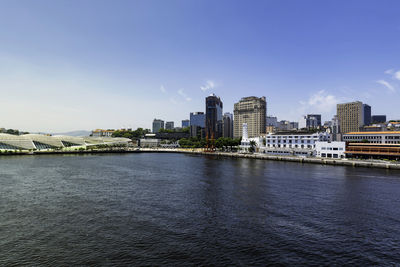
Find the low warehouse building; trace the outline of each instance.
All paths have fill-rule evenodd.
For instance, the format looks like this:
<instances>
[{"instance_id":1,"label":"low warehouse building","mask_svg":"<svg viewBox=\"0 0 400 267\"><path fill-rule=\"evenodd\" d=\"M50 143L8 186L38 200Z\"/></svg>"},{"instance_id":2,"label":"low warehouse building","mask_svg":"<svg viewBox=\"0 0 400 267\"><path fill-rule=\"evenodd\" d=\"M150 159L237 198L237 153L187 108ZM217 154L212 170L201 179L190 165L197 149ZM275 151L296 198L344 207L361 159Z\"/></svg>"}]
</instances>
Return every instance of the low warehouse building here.
<instances>
[{"instance_id":1,"label":"low warehouse building","mask_svg":"<svg viewBox=\"0 0 400 267\"><path fill-rule=\"evenodd\" d=\"M346 149L346 153L347 157L357 158L376 159L385 159L400 160L400 144L390 144L358 143L348 143Z\"/></svg>"}]
</instances>

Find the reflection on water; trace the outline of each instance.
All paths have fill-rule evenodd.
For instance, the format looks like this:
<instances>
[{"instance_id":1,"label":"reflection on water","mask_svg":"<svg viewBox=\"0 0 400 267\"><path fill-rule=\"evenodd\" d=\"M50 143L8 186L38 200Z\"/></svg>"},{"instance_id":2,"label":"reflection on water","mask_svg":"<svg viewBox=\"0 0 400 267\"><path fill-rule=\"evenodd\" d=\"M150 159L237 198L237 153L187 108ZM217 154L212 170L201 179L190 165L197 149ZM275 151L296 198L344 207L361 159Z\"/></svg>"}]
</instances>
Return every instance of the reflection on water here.
<instances>
[{"instance_id":1,"label":"reflection on water","mask_svg":"<svg viewBox=\"0 0 400 267\"><path fill-rule=\"evenodd\" d=\"M243 159L237 159L175 154L140 154L87 155L0 157L0 265L222 265L311 264L394 265L400 261L400 223L399 172L393 171Z\"/></svg>"}]
</instances>

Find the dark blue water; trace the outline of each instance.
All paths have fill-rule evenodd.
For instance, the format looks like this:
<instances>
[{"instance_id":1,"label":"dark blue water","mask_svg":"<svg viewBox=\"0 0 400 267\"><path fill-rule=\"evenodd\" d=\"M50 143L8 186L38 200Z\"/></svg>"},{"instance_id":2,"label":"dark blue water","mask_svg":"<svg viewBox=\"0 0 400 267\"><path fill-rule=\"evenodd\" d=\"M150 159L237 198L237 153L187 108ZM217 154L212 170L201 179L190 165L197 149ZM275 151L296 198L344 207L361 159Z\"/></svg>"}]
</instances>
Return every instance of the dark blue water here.
<instances>
[{"instance_id":1,"label":"dark blue water","mask_svg":"<svg viewBox=\"0 0 400 267\"><path fill-rule=\"evenodd\" d=\"M172 266L207 265L260 265L273 264L296 265L400 265L400 172L383 170L279 162L245 159L216 158L178 154L111 154L113 155L0 157L0 266L27 265L64 266L87 265L168 265Z\"/></svg>"}]
</instances>

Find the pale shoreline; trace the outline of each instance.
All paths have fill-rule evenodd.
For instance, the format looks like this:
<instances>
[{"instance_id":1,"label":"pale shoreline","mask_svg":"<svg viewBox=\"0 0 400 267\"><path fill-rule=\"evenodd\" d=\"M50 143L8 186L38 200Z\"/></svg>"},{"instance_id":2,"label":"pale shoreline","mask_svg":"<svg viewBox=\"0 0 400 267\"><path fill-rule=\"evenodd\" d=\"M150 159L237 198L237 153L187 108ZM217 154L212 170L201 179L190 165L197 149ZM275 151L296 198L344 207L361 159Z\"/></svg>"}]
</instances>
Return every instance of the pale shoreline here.
<instances>
[{"instance_id":1,"label":"pale shoreline","mask_svg":"<svg viewBox=\"0 0 400 267\"><path fill-rule=\"evenodd\" d=\"M111 153L180 153L215 156L237 158L242 158L266 160L282 161L302 163L320 164L325 165L340 166L361 167L385 169L400 170L400 163L384 162L365 160L341 159L319 158L315 157L311 158L291 156L285 156L265 154L248 154L233 152L206 152L202 149L198 149L168 148L169 149L161 148L125 148L123 149L111 149L87 150L81 151L77 150L63 151L38 151L32 152L2 153L0 156L31 155L66 154L88 154Z\"/></svg>"},{"instance_id":2,"label":"pale shoreline","mask_svg":"<svg viewBox=\"0 0 400 267\"><path fill-rule=\"evenodd\" d=\"M400 170L400 163L384 162L375 162L367 160L334 159L326 158L308 157L285 156L265 154L246 154L234 152L205 152L197 149L140 149L140 152L148 152L153 153L157 152L162 153L183 153L203 155L221 156L223 157L242 158L257 159L266 160L283 161L303 163L307 163L339 166L362 167L372 168L391 169Z\"/></svg>"}]
</instances>

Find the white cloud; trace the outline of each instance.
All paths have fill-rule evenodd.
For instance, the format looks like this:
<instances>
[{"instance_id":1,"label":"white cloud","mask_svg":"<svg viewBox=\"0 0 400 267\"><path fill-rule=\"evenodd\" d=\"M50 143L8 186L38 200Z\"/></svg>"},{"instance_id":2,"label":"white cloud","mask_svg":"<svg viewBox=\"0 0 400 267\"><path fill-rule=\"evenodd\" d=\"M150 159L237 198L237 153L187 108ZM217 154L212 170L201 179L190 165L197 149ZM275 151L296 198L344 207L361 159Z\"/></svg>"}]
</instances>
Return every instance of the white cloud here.
<instances>
[{"instance_id":1,"label":"white cloud","mask_svg":"<svg viewBox=\"0 0 400 267\"><path fill-rule=\"evenodd\" d=\"M393 69L389 69L387 70L383 73L388 74L390 75L394 73L394 70Z\"/></svg>"},{"instance_id":2,"label":"white cloud","mask_svg":"<svg viewBox=\"0 0 400 267\"><path fill-rule=\"evenodd\" d=\"M395 72L393 76L395 79L400 80L400 69L399 71Z\"/></svg>"},{"instance_id":3,"label":"white cloud","mask_svg":"<svg viewBox=\"0 0 400 267\"><path fill-rule=\"evenodd\" d=\"M179 89L178 92L179 95L183 97L186 101L190 101L193 100L189 97L188 96L184 91L183 89Z\"/></svg>"},{"instance_id":4,"label":"white cloud","mask_svg":"<svg viewBox=\"0 0 400 267\"><path fill-rule=\"evenodd\" d=\"M199 88L204 92L215 88L216 86L215 82L211 80L209 80L205 82L207 83Z\"/></svg>"},{"instance_id":5,"label":"white cloud","mask_svg":"<svg viewBox=\"0 0 400 267\"><path fill-rule=\"evenodd\" d=\"M162 84L160 87L160 90L162 93L166 93L166 90L164 86Z\"/></svg>"},{"instance_id":6,"label":"white cloud","mask_svg":"<svg viewBox=\"0 0 400 267\"><path fill-rule=\"evenodd\" d=\"M321 90L316 93L310 96L308 100L306 101L300 101L301 107L299 111L303 114L308 113L321 113L325 114L334 112L335 109L337 104L341 102L342 100L335 96L326 92L324 91L326 90Z\"/></svg>"},{"instance_id":7,"label":"white cloud","mask_svg":"<svg viewBox=\"0 0 400 267\"><path fill-rule=\"evenodd\" d=\"M400 70L396 72L394 69L389 69L384 72L384 73L392 76L393 79L400 80ZM387 85L385 84L384 84L385 86ZM382 82L381 84L383 84ZM391 88L390 90L392 90Z\"/></svg>"},{"instance_id":8,"label":"white cloud","mask_svg":"<svg viewBox=\"0 0 400 267\"><path fill-rule=\"evenodd\" d=\"M378 83L382 85L383 85L392 92L395 92L396 90L390 83L384 80L377 80L379 81L375 81Z\"/></svg>"}]
</instances>

